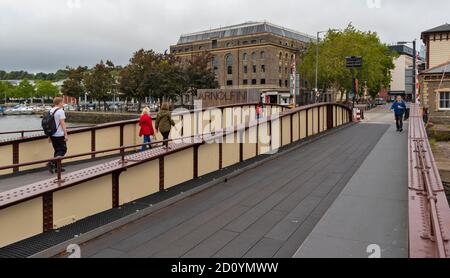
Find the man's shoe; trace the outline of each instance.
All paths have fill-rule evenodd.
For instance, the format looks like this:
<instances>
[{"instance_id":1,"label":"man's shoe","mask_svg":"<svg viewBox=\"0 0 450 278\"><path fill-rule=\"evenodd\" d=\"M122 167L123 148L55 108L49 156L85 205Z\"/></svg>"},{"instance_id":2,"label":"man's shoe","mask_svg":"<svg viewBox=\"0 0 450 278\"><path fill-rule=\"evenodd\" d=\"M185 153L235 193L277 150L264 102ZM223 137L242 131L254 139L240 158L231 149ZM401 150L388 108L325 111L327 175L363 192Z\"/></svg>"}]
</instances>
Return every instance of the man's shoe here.
<instances>
[{"instance_id":1,"label":"man's shoe","mask_svg":"<svg viewBox=\"0 0 450 278\"><path fill-rule=\"evenodd\" d=\"M54 168L53 164L49 163L48 162L47 167L48 169L51 174L54 174Z\"/></svg>"}]
</instances>

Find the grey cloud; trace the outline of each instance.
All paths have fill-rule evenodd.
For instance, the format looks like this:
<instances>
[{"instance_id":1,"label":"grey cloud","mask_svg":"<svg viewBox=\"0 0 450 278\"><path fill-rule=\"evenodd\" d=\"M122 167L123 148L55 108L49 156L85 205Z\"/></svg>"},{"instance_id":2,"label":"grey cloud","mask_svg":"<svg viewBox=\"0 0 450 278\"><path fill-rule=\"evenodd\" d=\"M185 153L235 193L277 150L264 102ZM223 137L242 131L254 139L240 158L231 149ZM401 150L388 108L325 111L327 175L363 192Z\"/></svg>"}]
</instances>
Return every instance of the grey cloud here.
<instances>
[{"instance_id":1,"label":"grey cloud","mask_svg":"<svg viewBox=\"0 0 450 278\"><path fill-rule=\"evenodd\" d=\"M271 22L314 35L316 31L331 28L344 28L350 21L359 29L376 31L384 42L389 43L401 40L410 40L420 37L420 32L449 21L448 14L450 7L448 0L435 0L431 2L416 0L380 0L381 8L369 8L366 0L308 0L232 0L226 1L206 0L61 0L0 0L0 69L12 70L25 69L33 72L42 71L52 71L66 66L93 65L101 59L111 59L117 64L126 64L133 51L142 48L153 49L163 51L176 42L181 34L252 20L267 20Z\"/></svg>"}]
</instances>

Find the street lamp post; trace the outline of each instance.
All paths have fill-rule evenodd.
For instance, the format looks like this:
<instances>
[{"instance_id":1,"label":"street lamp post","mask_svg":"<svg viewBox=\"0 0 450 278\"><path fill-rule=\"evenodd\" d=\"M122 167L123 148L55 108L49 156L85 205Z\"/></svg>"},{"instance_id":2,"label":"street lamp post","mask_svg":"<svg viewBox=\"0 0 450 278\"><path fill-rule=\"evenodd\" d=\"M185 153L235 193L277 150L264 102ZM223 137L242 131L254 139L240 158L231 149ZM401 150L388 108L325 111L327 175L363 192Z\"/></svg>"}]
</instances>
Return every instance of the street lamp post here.
<instances>
[{"instance_id":1,"label":"street lamp post","mask_svg":"<svg viewBox=\"0 0 450 278\"><path fill-rule=\"evenodd\" d=\"M318 92L318 77L319 59L319 49L320 35L321 33L325 33L328 31L318 31L317 34L316 51L316 61L315 78L315 87L314 91L315 95L315 99L316 99L316 95Z\"/></svg>"},{"instance_id":2,"label":"street lamp post","mask_svg":"<svg viewBox=\"0 0 450 278\"><path fill-rule=\"evenodd\" d=\"M416 85L417 79L417 54L416 39L414 39L414 40L410 42L406 41L398 42L398 44L405 45L409 43L412 43L413 45L413 72L414 76L413 87L413 95L412 99L413 103L416 103L417 99L417 83Z\"/></svg>"}]
</instances>

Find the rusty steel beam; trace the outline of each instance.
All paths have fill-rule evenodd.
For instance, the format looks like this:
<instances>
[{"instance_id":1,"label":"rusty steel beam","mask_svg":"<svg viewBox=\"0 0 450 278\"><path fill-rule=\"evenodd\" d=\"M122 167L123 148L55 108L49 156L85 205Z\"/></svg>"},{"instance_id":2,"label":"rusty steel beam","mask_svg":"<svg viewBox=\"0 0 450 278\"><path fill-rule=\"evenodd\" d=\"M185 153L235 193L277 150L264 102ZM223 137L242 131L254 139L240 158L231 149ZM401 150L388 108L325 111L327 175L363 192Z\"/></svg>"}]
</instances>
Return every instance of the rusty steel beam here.
<instances>
[{"instance_id":1,"label":"rusty steel beam","mask_svg":"<svg viewBox=\"0 0 450 278\"><path fill-rule=\"evenodd\" d=\"M416 103L411 106L411 114L409 124L408 153L408 181L409 233L409 254L411 258L450 258L450 209L436 164L429 144L424 122L419 112L419 107Z\"/></svg>"}]
</instances>

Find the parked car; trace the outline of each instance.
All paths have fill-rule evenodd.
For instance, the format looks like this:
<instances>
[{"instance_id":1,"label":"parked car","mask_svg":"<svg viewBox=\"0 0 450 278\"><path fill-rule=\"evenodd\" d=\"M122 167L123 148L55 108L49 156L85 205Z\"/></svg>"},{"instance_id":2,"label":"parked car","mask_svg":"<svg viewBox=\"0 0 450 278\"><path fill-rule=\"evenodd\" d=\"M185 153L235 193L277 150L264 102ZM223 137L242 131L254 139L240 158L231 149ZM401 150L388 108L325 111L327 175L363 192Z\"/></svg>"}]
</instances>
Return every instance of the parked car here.
<instances>
[{"instance_id":1,"label":"parked car","mask_svg":"<svg viewBox=\"0 0 450 278\"><path fill-rule=\"evenodd\" d=\"M386 105L387 103L385 99L383 98L379 98L375 99L375 101L376 105Z\"/></svg>"}]
</instances>

